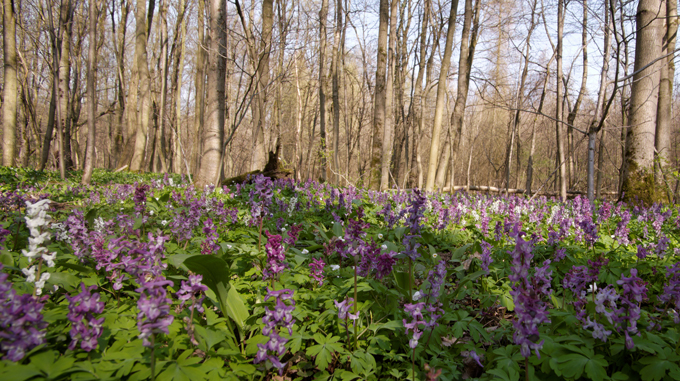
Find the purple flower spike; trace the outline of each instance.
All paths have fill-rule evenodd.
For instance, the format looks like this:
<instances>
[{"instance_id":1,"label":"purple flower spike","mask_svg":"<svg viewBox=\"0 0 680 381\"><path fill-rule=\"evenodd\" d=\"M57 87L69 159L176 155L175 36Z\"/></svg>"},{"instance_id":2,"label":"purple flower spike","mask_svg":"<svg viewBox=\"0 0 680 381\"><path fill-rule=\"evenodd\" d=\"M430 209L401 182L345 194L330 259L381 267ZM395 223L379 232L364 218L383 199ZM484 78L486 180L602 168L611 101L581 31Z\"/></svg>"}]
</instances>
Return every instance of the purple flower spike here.
<instances>
[{"instance_id":1,"label":"purple flower spike","mask_svg":"<svg viewBox=\"0 0 680 381\"><path fill-rule=\"evenodd\" d=\"M289 334L292 335L292 328L295 321L291 315L295 309L295 302L293 298L293 291L289 289L285 289L277 291L268 289L268 293L264 300L266 301L272 298L276 299L275 308L272 310L265 306L265 315L262 320L264 324L263 331L263 335L268 336L270 340L264 344L258 344L259 350L253 362L257 364L269 360L273 366L279 370L279 375L283 374L283 370L286 364L280 361L282 356L286 353L285 343L289 340L280 336L278 329L287 329Z\"/></svg>"},{"instance_id":2,"label":"purple flower spike","mask_svg":"<svg viewBox=\"0 0 680 381\"><path fill-rule=\"evenodd\" d=\"M170 307L172 300L167 297L166 287L174 283L161 277L160 278L146 282L140 278L141 287L136 290L141 294L137 304L140 311L138 314L138 328L140 332L139 336L143 341L143 345L148 347L152 344L148 339L152 334L161 333L169 333L168 327L174 320L174 316L170 315Z\"/></svg>"},{"instance_id":3,"label":"purple flower spike","mask_svg":"<svg viewBox=\"0 0 680 381\"><path fill-rule=\"evenodd\" d=\"M82 292L74 297L66 296L69 301L69 311L68 318L72 323L72 327L70 333L72 340L68 348L74 350L77 346L79 339L81 342L81 348L88 352L97 348L97 340L101 335L104 318L95 319L94 314L102 314L106 303L100 301L100 294L96 293L92 294L92 290L97 289L96 284L86 288L83 282L81 288Z\"/></svg>"},{"instance_id":4,"label":"purple flower spike","mask_svg":"<svg viewBox=\"0 0 680 381\"><path fill-rule=\"evenodd\" d=\"M9 274L0 273L0 353L4 356L1 358L13 361L20 361L25 356L26 352L45 342L45 330L48 324L44 322L41 312L43 308L42 302L47 297L37 298L29 294L17 295L11 284L7 279ZM4 267L0 263L0 270Z\"/></svg>"},{"instance_id":5,"label":"purple flower spike","mask_svg":"<svg viewBox=\"0 0 680 381\"><path fill-rule=\"evenodd\" d=\"M310 268L310 276L317 282L318 286L322 286L324 279L324 275L323 271L325 266L325 262L320 258L312 261L309 266Z\"/></svg>"}]
</instances>

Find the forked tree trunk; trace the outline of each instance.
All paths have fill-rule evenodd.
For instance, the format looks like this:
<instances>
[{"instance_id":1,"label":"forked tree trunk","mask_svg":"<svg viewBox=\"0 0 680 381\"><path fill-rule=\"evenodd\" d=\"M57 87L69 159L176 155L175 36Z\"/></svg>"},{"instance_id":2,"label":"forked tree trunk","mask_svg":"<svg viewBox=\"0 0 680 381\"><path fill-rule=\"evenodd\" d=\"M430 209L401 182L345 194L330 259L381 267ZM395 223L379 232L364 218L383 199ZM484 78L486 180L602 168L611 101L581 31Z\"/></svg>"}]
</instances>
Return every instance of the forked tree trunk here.
<instances>
[{"instance_id":1,"label":"forked tree trunk","mask_svg":"<svg viewBox=\"0 0 680 381\"><path fill-rule=\"evenodd\" d=\"M458 0L452 0L448 24L447 34L444 53L442 60L437 88L437 92L434 118L432 130L432 136L425 189L430 191L434 190L439 151L439 142L446 99L446 88L448 72L450 65L457 14Z\"/></svg>"}]
</instances>

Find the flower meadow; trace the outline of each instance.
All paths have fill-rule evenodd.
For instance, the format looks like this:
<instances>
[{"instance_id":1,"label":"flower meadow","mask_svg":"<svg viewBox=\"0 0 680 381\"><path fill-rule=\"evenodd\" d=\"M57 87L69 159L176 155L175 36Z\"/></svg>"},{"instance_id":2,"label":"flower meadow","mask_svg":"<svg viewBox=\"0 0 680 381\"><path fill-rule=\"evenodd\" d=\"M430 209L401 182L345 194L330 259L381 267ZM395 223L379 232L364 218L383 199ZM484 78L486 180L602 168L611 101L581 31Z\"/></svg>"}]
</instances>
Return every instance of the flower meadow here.
<instances>
[{"instance_id":1,"label":"flower meadow","mask_svg":"<svg viewBox=\"0 0 680 381\"><path fill-rule=\"evenodd\" d=\"M5 167L0 177L0 380L57 379L88 380L463 380L680 380L680 208L672 205L633 205L604 201L593 204L580 197L569 201L504 195L427 193L416 190L380 192L257 176L248 184L197 189L184 177L96 172L94 187L54 181L45 173L23 174Z\"/></svg>"}]
</instances>

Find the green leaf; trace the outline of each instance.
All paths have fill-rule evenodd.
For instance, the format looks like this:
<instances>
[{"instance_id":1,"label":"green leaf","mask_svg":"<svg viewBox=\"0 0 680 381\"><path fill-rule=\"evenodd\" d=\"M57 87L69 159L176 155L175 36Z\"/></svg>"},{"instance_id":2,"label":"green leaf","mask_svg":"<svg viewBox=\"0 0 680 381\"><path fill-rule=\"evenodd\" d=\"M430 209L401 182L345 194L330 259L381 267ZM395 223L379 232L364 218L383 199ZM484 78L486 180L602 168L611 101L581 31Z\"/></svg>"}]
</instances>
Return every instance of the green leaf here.
<instances>
[{"instance_id":1,"label":"green leaf","mask_svg":"<svg viewBox=\"0 0 680 381\"><path fill-rule=\"evenodd\" d=\"M228 292L226 302L226 314L230 317L237 323L240 328L243 328L246 321L250 315L249 312L242 299L235 287L231 286Z\"/></svg>"},{"instance_id":2,"label":"green leaf","mask_svg":"<svg viewBox=\"0 0 680 381\"><path fill-rule=\"evenodd\" d=\"M219 330L215 330L197 325L195 325L194 328L202 345L201 349L205 352L207 352L216 344L226 339L227 335L223 332Z\"/></svg>"},{"instance_id":3,"label":"green leaf","mask_svg":"<svg viewBox=\"0 0 680 381\"><path fill-rule=\"evenodd\" d=\"M600 381L608 378L604 367L609 365L602 355L595 355L590 357L586 357L578 353L570 353L559 357L556 359L559 364L559 371L567 378L572 378L576 379L580 378L583 372L585 371L588 377L595 381Z\"/></svg>"},{"instance_id":4,"label":"green leaf","mask_svg":"<svg viewBox=\"0 0 680 381\"><path fill-rule=\"evenodd\" d=\"M72 369L72 365L75 360L75 358L62 356L57 357L58 353L55 351L46 351L31 357L30 362L31 367L37 369L46 375L48 379L53 379L58 377L68 371Z\"/></svg>"},{"instance_id":5,"label":"green leaf","mask_svg":"<svg viewBox=\"0 0 680 381\"><path fill-rule=\"evenodd\" d=\"M340 223L336 222L333 225L332 231L335 236L338 237L344 237L344 230L343 226Z\"/></svg>"},{"instance_id":6,"label":"green leaf","mask_svg":"<svg viewBox=\"0 0 680 381\"><path fill-rule=\"evenodd\" d=\"M53 273L50 273L50 277L46 283L50 285L58 285L68 290L71 290L77 286L81 281L81 279L73 274L69 273L61 272L57 272Z\"/></svg>"},{"instance_id":7,"label":"green leaf","mask_svg":"<svg viewBox=\"0 0 680 381\"><path fill-rule=\"evenodd\" d=\"M658 381L664 378L667 371L671 371L671 376L677 380L680 373L680 369L676 363L665 358L659 358L662 357L667 357L664 355L658 356L651 356L643 358L639 362L646 365L640 372L642 379L646 381ZM669 353L672 351L668 348L667 348Z\"/></svg>"},{"instance_id":8,"label":"green leaf","mask_svg":"<svg viewBox=\"0 0 680 381\"><path fill-rule=\"evenodd\" d=\"M460 260L464 255L468 248L469 248L474 244L470 243L469 243L453 251L451 260L452 259L456 259Z\"/></svg>"},{"instance_id":9,"label":"green leaf","mask_svg":"<svg viewBox=\"0 0 680 381\"><path fill-rule=\"evenodd\" d=\"M195 255L185 259L183 263L188 269L203 276L202 282L215 293L222 312L226 315L228 310L227 305L230 273L228 264L221 258L211 255Z\"/></svg>"},{"instance_id":10,"label":"green leaf","mask_svg":"<svg viewBox=\"0 0 680 381\"><path fill-rule=\"evenodd\" d=\"M517 377L516 378L512 378L510 374L507 373L504 369L498 368L497 369L493 369L486 372L495 376L499 379L505 381L518 381L520 375L515 372L515 373Z\"/></svg>"},{"instance_id":11,"label":"green leaf","mask_svg":"<svg viewBox=\"0 0 680 381\"><path fill-rule=\"evenodd\" d=\"M326 370L333 357L333 353L342 351L342 345L338 342L340 338L331 334L325 337L319 333L314 335L314 340L320 344L307 347L306 354L310 356L316 356L315 363L320 370Z\"/></svg>"},{"instance_id":12,"label":"green leaf","mask_svg":"<svg viewBox=\"0 0 680 381\"><path fill-rule=\"evenodd\" d=\"M13 267L14 265L13 257L12 257L11 253L6 250L2 250L2 252L0 252L0 263L7 267Z\"/></svg>"},{"instance_id":13,"label":"green leaf","mask_svg":"<svg viewBox=\"0 0 680 381\"><path fill-rule=\"evenodd\" d=\"M33 366L26 365L12 364L15 366L9 366L1 371L0 375L3 381L20 381L27 380L36 376L40 374Z\"/></svg>"}]
</instances>

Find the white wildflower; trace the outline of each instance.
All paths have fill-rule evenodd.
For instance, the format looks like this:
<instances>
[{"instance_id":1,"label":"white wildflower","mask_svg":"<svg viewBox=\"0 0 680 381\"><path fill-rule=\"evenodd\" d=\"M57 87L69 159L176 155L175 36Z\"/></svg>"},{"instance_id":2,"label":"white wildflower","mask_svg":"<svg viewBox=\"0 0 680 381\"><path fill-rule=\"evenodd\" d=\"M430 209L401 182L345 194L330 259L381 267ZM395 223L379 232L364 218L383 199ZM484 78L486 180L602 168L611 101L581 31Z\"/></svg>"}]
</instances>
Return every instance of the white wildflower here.
<instances>
[{"instance_id":1,"label":"white wildflower","mask_svg":"<svg viewBox=\"0 0 680 381\"><path fill-rule=\"evenodd\" d=\"M35 277L36 267L35 265L28 268L26 268L22 269L22 273L26 276L26 281L30 283L36 282L35 281Z\"/></svg>"},{"instance_id":2,"label":"white wildflower","mask_svg":"<svg viewBox=\"0 0 680 381\"><path fill-rule=\"evenodd\" d=\"M388 249L387 248L387 246L388 245L385 244L381 245L381 249L384 250Z\"/></svg>"},{"instance_id":3,"label":"white wildflower","mask_svg":"<svg viewBox=\"0 0 680 381\"><path fill-rule=\"evenodd\" d=\"M42 294L42 290L45 286L45 282L50 278L50 273L44 272L40 275L40 279L35 282L35 287L36 287L35 291L38 296Z\"/></svg>"},{"instance_id":4,"label":"white wildflower","mask_svg":"<svg viewBox=\"0 0 680 381\"><path fill-rule=\"evenodd\" d=\"M378 236L379 239L382 239L383 238L383 234L379 233Z\"/></svg>"},{"instance_id":5,"label":"white wildflower","mask_svg":"<svg viewBox=\"0 0 680 381\"><path fill-rule=\"evenodd\" d=\"M55 266L55 262L54 261L56 257L56 252L53 252L49 254L43 254L42 257L46 262L48 267L53 267Z\"/></svg>"},{"instance_id":6,"label":"white wildflower","mask_svg":"<svg viewBox=\"0 0 680 381\"><path fill-rule=\"evenodd\" d=\"M102 217L97 217L99 218L94 219L94 230L101 233L102 232L103 232L106 225L106 224Z\"/></svg>"},{"instance_id":7,"label":"white wildflower","mask_svg":"<svg viewBox=\"0 0 680 381\"><path fill-rule=\"evenodd\" d=\"M331 264L330 267L332 271L336 271L340 269L340 265L335 264Z\"/></svg>"},{"instance_id":8,"label":"white wildflower","mask_svg":"<svg viewBox=\"0 0 680 381\"><path fill-rule=\"evenodd\" d=\"M306 255L307 254L310 252L306 249L303 249L302 252L302 254Z\"/></svg>"},{"instance_id":9,"label":"white wildflower","mask_svg":"<svg viewBox=\"0 0 680 381\"><path fill-rule=\"evenodd\" d=\"M166 226L168 223L168 221L167 220L163 220L160 222L162 226Z\"/></svg>"},{"instance_id":10,"label":"white wildflower","mask_svg":"<svg viewBox=\"0 0 680 381\"><path fill-rule=\"evenodd\" d=\"M420 291L416 291L413 295L412 299L414 300L412 301L416 301L422 298L423 296L421 292Z\"/></svg>"}]
</instances>

